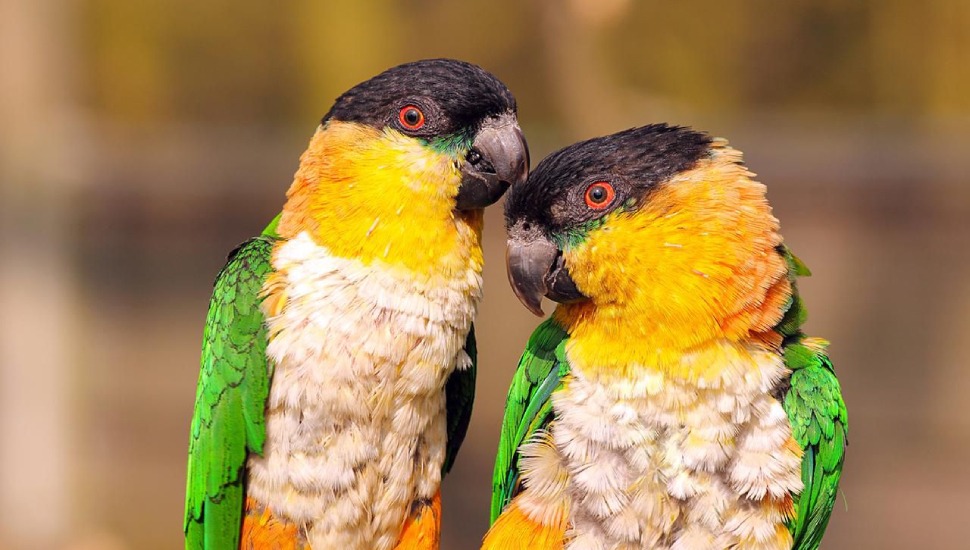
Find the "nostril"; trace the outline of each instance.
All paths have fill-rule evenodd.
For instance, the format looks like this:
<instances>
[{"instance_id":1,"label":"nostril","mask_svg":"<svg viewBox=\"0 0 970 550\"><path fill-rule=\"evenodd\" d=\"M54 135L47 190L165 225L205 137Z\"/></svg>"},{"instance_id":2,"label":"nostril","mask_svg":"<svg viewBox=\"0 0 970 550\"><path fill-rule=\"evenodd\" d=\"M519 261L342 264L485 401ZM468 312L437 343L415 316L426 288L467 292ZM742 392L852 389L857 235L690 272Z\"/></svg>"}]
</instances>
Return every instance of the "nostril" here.
<instances>
[{"instance_id":1,"label":"nostril","mask_svg":"<svg viewBox=\"0 0 970 550\"><path fill-rule=\"evenodd\" d=\"M525 222L524 224L523 222L522 229L525 231L530 231L531 229L531 224L527 222Z\"/></svg>"},{"instance_id":2,"label":"nostril","mask_svg":"<svg viewBox=\"0 0 970 550\"><path fill-rule=\"evenodd\" d=\"M484 157L480 152L475 149L471 149L466 156L466 160L480 172L488 174L495 174L496 170L489 160Z\"/></svg>"}]
</instances>

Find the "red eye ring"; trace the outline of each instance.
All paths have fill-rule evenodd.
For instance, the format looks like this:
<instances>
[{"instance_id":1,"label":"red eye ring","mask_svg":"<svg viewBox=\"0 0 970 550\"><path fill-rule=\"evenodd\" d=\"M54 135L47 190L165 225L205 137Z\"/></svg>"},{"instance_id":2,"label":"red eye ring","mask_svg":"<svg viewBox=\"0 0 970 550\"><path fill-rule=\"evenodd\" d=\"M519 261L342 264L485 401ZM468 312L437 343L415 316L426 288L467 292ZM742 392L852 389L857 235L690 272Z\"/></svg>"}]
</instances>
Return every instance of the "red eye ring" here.
<instances>
[{"instance_id":1,"label":"red eye ring","mask_svg":"<svg viewBox=\"0 0 970 550\"><path fill-rule=\"evenodd\" d=\"M400 110L399 115L399 122L405 129L412 130L417 130L423 127L425 123L425 117L420 108L414 105L407 105Z\"/></svg>"},{"instance_id":2,"label":"red eye ring","mask_svg":"<svg viewBox=\"0 0 970 550\"><path fill-rule=\"evenodd\" d=\"M612 185L606 181L599 181L590 185L586 190L584 197L586 203L589 208L596 210L600 210L608 206L615 199L615 191Z\"/></svg>"}]
</instances>

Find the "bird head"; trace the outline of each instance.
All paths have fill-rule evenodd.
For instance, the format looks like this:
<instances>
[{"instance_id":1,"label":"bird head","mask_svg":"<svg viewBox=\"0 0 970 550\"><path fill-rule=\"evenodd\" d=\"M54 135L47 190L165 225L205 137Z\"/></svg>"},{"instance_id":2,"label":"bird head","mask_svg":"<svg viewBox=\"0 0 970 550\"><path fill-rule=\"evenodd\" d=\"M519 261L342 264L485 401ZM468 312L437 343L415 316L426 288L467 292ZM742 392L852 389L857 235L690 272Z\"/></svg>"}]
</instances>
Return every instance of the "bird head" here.
<instances>
[{"instance_id":1,"label":"bird head","mask_svg":"<svg viewBox=\"0 0 970 550\"><path fill-rule=\"evenodd\" d=\"M339 255L383 260L394 264L415 255L418 262L434 257L432 237L446 242L455 230L462 232L461 224L480 227L481 209L497 201L510 185L524 182L530 165L527 145L518 123L516 103L508 88L494 76L474 64L446 59L433 59L404 64L390 69L354 87L338 97L323 120L301 160L280 225L281 235L305 230Z\"/></svg>"},{"instance_id":2,"label":"bird head","mask_svg":"<svg viewBox=\"0 0 970 550\"><path fill-rule=\"evenodd\" d=\"M714 338L741 339L753 331L768 330L780 319L783 302L791 297L783 259L776 249L781 244L777 223L765 198L765 189L741 163L741 154L725 143L690 129L652 124L574 144L545 158L533 171L525 185L513 186L506 203L508 277L516 294L529 310L541 316L540 300L545 296L560 303L555 316L566 326L581 331L583 325L607 332L614 338L629 338L628 346L680 350ZM779 307L771 312L769 300Z\"/></svg>"}]
</instances>

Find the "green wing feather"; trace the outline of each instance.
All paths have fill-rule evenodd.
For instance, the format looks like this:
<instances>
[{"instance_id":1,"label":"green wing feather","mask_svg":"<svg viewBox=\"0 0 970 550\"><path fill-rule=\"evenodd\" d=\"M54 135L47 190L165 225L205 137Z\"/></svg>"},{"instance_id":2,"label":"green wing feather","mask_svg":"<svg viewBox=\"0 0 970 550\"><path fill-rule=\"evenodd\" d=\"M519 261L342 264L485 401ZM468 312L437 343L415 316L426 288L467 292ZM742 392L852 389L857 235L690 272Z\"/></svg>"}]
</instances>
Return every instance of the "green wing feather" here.
<instances>
[{"instance_id":1,"label":"green wing feather","mask_svg":"<svg viewBox=\"0 0 970 550\"><path fill-rule=\"evenodd\" d=\"M449 377L446 383L446 401L447 441L446 456L442 468L442 475L447 474L451 470L460 447L465 437L470 420L474 398L477 372L477 347L473 325L466 339L464 350L468 355L472 364L467 368L454 371Z\"/></svg>"},{"instance_id":2,"label":"green wing feather","mask_svg":"<svg viewBox=\"0 0 970 550\"><path fill-rule=\"evenodd\" d=\"M787 388L780 397L792 426L793 436L803 449L802 475L804 490L794 497L795 515L788 525L794 540L793 548L799 550L815 550L819 546L835 503L847 444L847 412L832 364L823 349L827 343L822 340L806 338L800 328L806 318L806 312L795 288L790 305L783 319L777 328L784 338L784 358L786 365L792 372ZM780 251L787 259L792 278L811 274L804 264L783 246Z\"/></svg>"},{"instance_id":3,"label":"green wing feather","mask_svg":"<svg viewBox=\"0 0 970 550\"><path fill-rule=\"evenodd\" d=\"M551 318L540 325L531 336L513 378L508 396L494 471L490 522L494 523L504 508L518 492L519 467L519 447L535 433L546 426L552 418L551 395L561 384L562 379L570 370L564 354L564 347L569 335Z\"/></svg>"},{"instance_id":4,"label":"green wing feather","mask_svg":"<svg viewBox=\"0 0 970 550\"><path fill-rule=\"evenodd\" d=\"M234 550L238 548L243 510L244 486L244 467L248 453L262 453L265 436L265 404L269 390L271 365L266 356L267 332L260 306L260 292L265 279L272 269L270 260L274 237L275 219L262 236L246 242L231 253L225 266L217 276L204 330L201 367L190 437L184 525L187 549L219 549Z\"/></svg>"}]
</instances>

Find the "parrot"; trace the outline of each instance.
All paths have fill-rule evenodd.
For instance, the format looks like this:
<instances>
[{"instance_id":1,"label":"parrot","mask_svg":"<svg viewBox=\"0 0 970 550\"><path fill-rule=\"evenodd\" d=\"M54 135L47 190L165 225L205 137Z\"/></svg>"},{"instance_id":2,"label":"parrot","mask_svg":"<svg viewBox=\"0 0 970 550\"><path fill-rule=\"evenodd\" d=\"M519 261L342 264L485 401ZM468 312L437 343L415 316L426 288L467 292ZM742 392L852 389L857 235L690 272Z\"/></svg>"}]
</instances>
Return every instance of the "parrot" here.
<instances>
[{"instance_id":1,"label":"parrot","mask_svg":"<svg viewBox=\"0 0 970 550\"><path fill-rule=\"evenodd\" d=\"M523 183L529 168L528 146L519 125L515 98L500 80L477 65L450 59L429 59L393 67L351 88L335 100L304 151L280 212L259 235L233 250L216 279L206 319L188 456L184 526L186 549L435 549L440 544L440 480L451 468L468 427L474 395L477 355L473 321L482 293L482 209L498 200L510 185Z\"/></svg>"},{"instance_id":2,"label":"parrot","mask_svg":"<svg viewBox=\"0 0 970 550\"><path fill-rule=\"evenodd\" d=\"M833 509L847 445L847 410L824 340L804 335L806 309L795 282L810 271L784 244L765 189L726 140L684 127L655 123L576 143L546 157L534 168L524 185L513 186L506 198L507 270L514 292L526 308L542 317L542 297L558 302L554 311L531 335L510 385L494 469L490 527L481 546L487 549L817 549Z\"/></svg>"}]
</instances>

